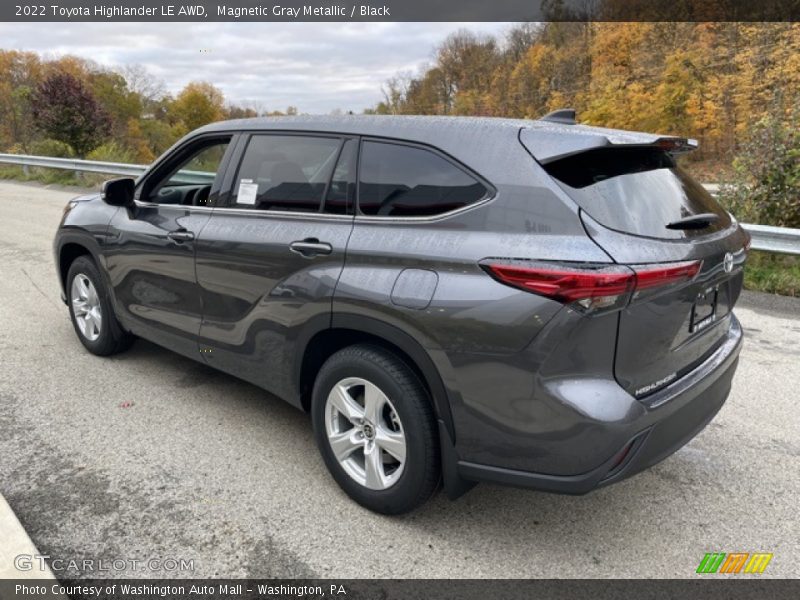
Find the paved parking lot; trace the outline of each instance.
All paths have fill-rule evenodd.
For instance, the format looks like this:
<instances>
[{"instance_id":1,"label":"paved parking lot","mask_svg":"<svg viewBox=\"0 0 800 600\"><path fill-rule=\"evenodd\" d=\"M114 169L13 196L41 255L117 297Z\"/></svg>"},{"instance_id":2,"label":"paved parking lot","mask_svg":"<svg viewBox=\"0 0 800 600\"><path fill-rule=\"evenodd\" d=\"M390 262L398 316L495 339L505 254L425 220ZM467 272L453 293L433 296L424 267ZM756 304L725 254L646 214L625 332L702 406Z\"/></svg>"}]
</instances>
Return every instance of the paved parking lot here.
<instances>
[{"instance_id":1,"label":"paved parking lot","mask_svg":"<svg viewBox=\"0 0 800 600\"><path fill-rule=\"evenodd\" d=\"M208 577L691 577L705 552L772 552L775 556L763 577L800 577L800 526L797 514L800 485L800 393L800 302L747 293L737 311L747 335L731 399L707 429L677 454L651 470L622 483L579 498L481 485L453 504L441 494L416 514L400 518L377 517L351 502L335 485L317 454L307 416L254 387L145 342L110 360L88 355L76 339L59 296L50 245L64 202L76 193L0 181L0 489L42 553L61 559L140 560L174 558L194 561L194 572L127 570L102 575Z\"/></svg>"}]
</instances>

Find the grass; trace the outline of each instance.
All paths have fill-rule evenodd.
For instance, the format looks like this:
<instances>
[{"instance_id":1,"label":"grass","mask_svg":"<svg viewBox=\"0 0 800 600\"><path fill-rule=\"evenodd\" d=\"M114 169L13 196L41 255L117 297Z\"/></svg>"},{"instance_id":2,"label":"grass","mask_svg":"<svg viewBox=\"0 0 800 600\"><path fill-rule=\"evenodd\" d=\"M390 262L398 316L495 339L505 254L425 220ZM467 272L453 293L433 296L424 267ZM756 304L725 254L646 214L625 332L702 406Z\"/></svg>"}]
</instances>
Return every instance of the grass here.
<instances>
[{"instance_id":1,"label":"grass","mask_svg":"<svg viewBox=\"0 0 800 600\"><path fill-rule=\"evenodd\" d=\"M800 256L773 254L757 251L751 251L745 271L745 280L744 284L746 289L788 296L800 297ZM70 171L40 168L29 168L27 175L20 166L0 166L0 179L11 179L21 181L35 181L43 183L86 188L98 188L100 183L105 179L102 175L86 173L81 174Z\"/></svg>"},{"instance_id":2,"label":"grass","mask_svg":"<svg viewBox=\"0 0 800 600\"><path fill-rule=\"evenodd\" d=\"M111 176L104 176L100 174L88 173L80 173L59 169L52 169L33 167L28 167L27 174L23 166L9 165L0 165L0 180L33 181L48 184L88 188L99 188L100 183Z\"/></svg>"},{"instance_id":3,"label":"grass","mask_svg":"<svg viewBox=\"0 0 800 600\"><path fill-rule=\"evenodd\" d=\"M744 284L746 289L788 296L800 297L800 256L774 254L758 251L751 251L745 269L745 279Z\"/></svg>"}]
</instances>

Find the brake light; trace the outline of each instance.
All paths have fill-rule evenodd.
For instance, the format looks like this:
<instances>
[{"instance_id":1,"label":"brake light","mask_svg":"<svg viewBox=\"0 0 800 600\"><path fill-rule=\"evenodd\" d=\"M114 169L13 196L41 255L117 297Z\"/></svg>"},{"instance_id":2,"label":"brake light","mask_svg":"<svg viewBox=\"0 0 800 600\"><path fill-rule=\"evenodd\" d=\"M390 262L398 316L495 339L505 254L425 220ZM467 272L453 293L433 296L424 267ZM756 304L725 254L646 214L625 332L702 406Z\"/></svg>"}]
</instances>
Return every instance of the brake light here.
<instances>
[{"instance_id":1,"label":"brake light","mask_svg":"<svg viewBox=\"0 0 800 600\"><path fill-rule=\"evenodd\" d=\"M680 263L666 263L654 265L635 265L632 267L636 273L636 291L660 287L692 279L696 276L700 269L701 265L701 261L689 261Z\"/></svg>"},{"instance_id":2,"label":"brake light","mask_svg":"<svg viewBox=\"0 0 800 600\"><path fill-rule=\"evenodd\" d=\"M572 305L583 312L624 307L633 299L637 299L642 291L660 289L664 287L693 279L699 271L702 263L698 261L630 266L586 263L554 263L542 261L495 261L490 259L481 262L481 266L492 276L502 283Z\"/></svg>"},{"instance_id":3,"label":"brake light","mask_svg":"<svg viewBox=\"0 0 800 600\"><path fill-rule=\"evenodd\" d=\"M574 303L583 310L589 310L614 307L627 302L627 298L634 285L635 275L631 269L618 265L572 264L520 261L507 263L488 262L482 265L494 278L503 283L565 303Z\"/></svg>"}]
</instances>

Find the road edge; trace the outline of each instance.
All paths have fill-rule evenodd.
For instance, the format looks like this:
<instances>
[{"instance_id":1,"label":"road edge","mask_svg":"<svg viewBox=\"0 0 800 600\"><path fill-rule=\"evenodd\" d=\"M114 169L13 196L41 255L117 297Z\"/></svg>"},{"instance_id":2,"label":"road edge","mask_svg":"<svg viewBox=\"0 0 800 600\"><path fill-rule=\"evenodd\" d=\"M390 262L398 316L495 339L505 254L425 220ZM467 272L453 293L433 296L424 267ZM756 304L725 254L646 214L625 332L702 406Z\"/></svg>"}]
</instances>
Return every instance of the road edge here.
<instances>
[{"instance_id":1,"label":"road edge","mask_svg":"<svg viewBox=\"0 0 800 600\"><path fill-rule=\"evenodd\" d=\"M785 296L752 290L743 290L740 296L736 306L750 309L773 317L784 318L797 319L800 314L800 298L797 297Z\"/></svg>"},{"instance_id":2,"label":"road edge","mask_svg":"<svg viewBox=\"0 0 800 600\"><path fill-rule=\"evenodd\" d=\"M38 560L32 557L39 554L38 550L4 497L0 493L0 540L4 540L0 547L0 579L32 579L57 581L49 567L45 564L45 569L40 569ZM15 558L21 555L30 556L30 571L16 569Z\"/></svg>"}]
</instances>

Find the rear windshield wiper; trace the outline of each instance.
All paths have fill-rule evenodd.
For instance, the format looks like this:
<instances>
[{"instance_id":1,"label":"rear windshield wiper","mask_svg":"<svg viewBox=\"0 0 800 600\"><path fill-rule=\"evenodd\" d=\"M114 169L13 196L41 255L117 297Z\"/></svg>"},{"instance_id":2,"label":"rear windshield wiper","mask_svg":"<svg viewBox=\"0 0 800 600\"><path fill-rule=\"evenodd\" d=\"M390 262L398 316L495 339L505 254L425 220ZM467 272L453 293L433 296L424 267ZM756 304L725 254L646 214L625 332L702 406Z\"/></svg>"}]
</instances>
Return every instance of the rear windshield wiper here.
<instances>
[{"instance_id":1,"label":"rear windshield wiper","mask_svg":"<svg viewBox=\"0 0 800 600\"><path fill-rule=\"evenodd\" d=\"M672 222L666 225L666 229L680 230L699 229L703 229L716 222L720 219L719 215L712 213L702 213L685 217Z\"/></svg>"}]
</instances>

